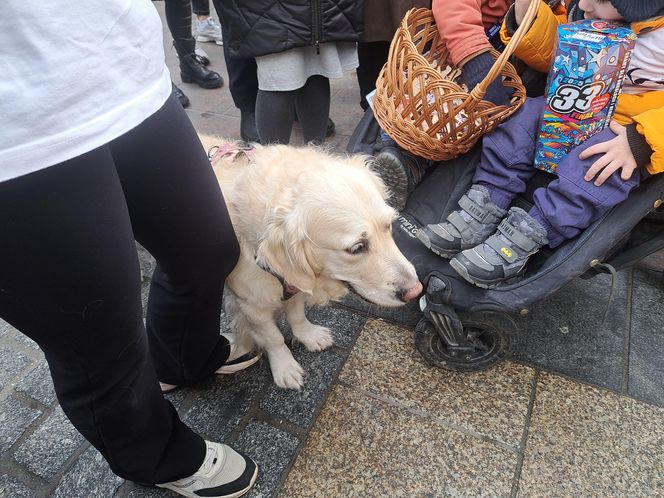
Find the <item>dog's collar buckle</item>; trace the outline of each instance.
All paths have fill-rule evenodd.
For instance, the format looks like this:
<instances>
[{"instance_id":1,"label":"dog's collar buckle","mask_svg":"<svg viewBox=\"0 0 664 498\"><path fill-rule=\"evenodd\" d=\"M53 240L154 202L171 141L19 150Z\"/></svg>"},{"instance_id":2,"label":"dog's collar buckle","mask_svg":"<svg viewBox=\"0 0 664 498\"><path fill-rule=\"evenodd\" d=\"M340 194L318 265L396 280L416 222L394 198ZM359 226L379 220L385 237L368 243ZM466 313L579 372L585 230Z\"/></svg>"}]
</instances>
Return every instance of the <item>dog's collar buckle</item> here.
<instances>
[{"instance_id":1,"label":"dog's collar buckle","mask_svg":"<svg viewBox=\"0 0 664 498\"><path fill-rule=\"evenodd\" d=\"M282 294L281 301L287 301L300 291L298 288L286 282L286 281L282 276L278 274L268 267L256 260L256 263L259 268L275 277L279 281L282 286Z\"/></svg>"}]
</instances>

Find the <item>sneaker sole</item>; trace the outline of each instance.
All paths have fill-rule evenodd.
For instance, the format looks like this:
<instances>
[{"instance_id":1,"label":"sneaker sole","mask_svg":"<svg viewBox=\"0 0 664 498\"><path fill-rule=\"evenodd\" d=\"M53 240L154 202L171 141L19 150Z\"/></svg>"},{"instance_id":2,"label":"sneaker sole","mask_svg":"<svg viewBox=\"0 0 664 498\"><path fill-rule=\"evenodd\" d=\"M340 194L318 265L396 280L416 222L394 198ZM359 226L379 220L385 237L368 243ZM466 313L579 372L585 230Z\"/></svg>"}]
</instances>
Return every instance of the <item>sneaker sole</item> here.
<instances>
[{"instance_id":1,"label":"sneaker sole","mask_svg":"<svg viewBox=\"0 0 664 498\"><path fill-rule=\"evenodd\" d=\"M213 42L219 46L223 46L223 41L211 36L199 35L196 37L196 41L202 43Z\"/></svg>"},{"instance_id":2,"label":"sneaker sole","mask_svg":"<svg viewBox=\"0 0 664 498\"><path fill-rule=\"evenodd\" d=\"M484 289L488 289L498 284L499 282L490 283L483 281L475 279L470 276L466 268L462 265L455 259L450 259L450 266L462 277L468 282L479 287Z\"/></svg>"},{"instance_id":3,"label":"sneaker sole","mask_svg":"<svg viewBox=\"0 0 664 498\"><path fill-rule=\"evenodd\" d=\"M380 177L390 193L390 197L387 201L388 205L399 211L404 209L408 196L408 178L406 172L400 167L390 162L379 162L375 161L373 168L374 172Z\"/></svg>"},{"instance_id":4,"label":"sneaker sole","mask_svg":"<svg viewBox=\"0 0 664 498\"><path fill-rule=\"evenodd\" d=\"M259 354L246 361L239 363L231 365L224 365L214 372L214 373L224 375L233 374L237 372L245 369L256 363L260 359L261 355Z\"/></svg>"},{"instance_id":5,"label":"sneaker sole","mask_svg":"<svg viewBox=\"0 0 664 498\"><path fill-rule=\"evenodd\" d=\"M249 483L246 487L241 490L231 494L223 495L216 495L216 498L237 498L245 494L251 490L255 483L257 478L258 472L258 466L254 461L255 469L253 475ZM162 489L168 489L180 495L185 496L191 498L201 498L202 495L187 491L179 488L175 489L171 487L160 485L155 486ZM149 487L155 487L154 485Z\"/></svg>"},{"instance_id":6,"label":"sneaker sole","mask_svg":"<svg viewBox=\"0 0 664 498\"><path fill-rule=\"evenodd\" d=\"M182 386L170 384L160 382L161 393L165 394L170 393L180 388Z\"/></svg>"},{"instance_id":7,"label":"sneaker sole","mask_svg":"<svg viewBox=\"0 0 664 498\"><path fill-rule=\"evenodd\" d=\"M224 83L223 79L221 79L217 82L201 82L197 81L193 78L188 76L181 73L181 78L184 83L195 83L200 87L206 89L214 89L222 87Z\"/></svg>"},{"instance_id":8,"label":"sneaker sole","mask_svg":"<svg viewBox=\"0 0 664 498\"><path fill-rule=\"evenodd\" d=\"M450 252L442 250L431 242L430 238L420 229L415 233L418 239L421 243L435 254L445 259L450 259L454 257L459 251Z\"/></svg>"},{"instance_id":9,"label":"sneaker sole","mask_svg":"<svg viewBox=\"0 0 664 498\"><path fill-rule=\"evenodd\" d=\"M503 278L496 280L489 280L477 279L476 277L472 277L467 271L466 267L462 265L455 259L450 259L450 266L461 276L470 283L478 287L485 289L492 289L503 283L506 284L513 282L519 278L524 270L525 266L520 269L518 273L509 277Z\"/></svg>"}]
</instances>

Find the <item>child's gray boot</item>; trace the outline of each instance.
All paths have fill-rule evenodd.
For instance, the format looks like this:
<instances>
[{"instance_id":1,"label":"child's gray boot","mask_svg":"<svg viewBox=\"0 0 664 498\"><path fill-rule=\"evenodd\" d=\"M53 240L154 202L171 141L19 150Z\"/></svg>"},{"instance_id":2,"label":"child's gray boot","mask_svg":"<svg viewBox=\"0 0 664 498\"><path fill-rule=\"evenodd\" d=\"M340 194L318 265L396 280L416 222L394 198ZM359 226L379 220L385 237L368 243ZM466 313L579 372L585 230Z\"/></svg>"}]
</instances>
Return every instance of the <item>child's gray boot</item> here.
<instances>
[{"instance_id":1,"label":"child's gray boot","mask_svg":"<svg viewBox=\"0 0 664 498\"><path fill-rule=\"evenodd\" d=\"M482 243L471 249L465 250L457 255L450 261L450 265L466 280L482 288L491 288L504 280L517 275L522 272L530 256L537 252L542 246L548 243L546 230L533 218L520 208L512 207L509 212L508 217L501 222L496 232Z\"/></svg>"},{"instance_id":2,"label":"child's gray boot","mask_svg":"<svg viewBox=\"0 0 664 498\"><path fill-rule=\"evenodd\" d=\"M472 185L470 189L458 202L460 209L449 214L446 221L441 223L428 225L418 230L417 237L424 245L436 254L445 258L450 258L465 249L473 247L487 239L494 231L507 212L491 202L488 189L482 185Z\"/></svg>"}]
</instances>

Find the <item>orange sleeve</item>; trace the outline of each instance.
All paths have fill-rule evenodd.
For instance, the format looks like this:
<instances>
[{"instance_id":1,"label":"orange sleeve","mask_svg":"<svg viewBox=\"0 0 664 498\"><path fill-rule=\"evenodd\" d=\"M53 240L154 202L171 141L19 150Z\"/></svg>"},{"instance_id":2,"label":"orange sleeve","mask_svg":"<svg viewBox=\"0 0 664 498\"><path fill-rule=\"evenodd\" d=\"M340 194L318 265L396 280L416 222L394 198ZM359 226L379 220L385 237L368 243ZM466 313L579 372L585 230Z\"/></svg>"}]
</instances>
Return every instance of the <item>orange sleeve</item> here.
<instances>
[{"instance_id":1,"label":"orange sleeve","mask_svg":"<svg viewBox=\"0 0 664 498\"><path fill-rule=\"evenodd\" d=\"M483 0L432 0L432 9L440 35L450 53L450 59L453 64L457 65L473 54L487 50L492 47L487 38L483 21L482 8Z\"/></svg>"}]
</instances>

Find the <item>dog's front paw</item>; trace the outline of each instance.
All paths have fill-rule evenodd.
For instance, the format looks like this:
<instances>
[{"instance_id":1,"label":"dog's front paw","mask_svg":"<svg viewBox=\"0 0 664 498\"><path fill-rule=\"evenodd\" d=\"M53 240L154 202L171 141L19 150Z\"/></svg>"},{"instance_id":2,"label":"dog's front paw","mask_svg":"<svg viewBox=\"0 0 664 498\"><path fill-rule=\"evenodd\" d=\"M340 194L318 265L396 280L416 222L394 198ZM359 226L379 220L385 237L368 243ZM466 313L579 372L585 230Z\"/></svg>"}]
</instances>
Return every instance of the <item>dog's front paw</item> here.
<instances>
[{"instance_id":1,"label":"dog's front paw","mask_svg":"<svg viewBox=\"0 0 664 498\"><path fill-rule=\"evenodd\" d=\"M304 370L292 355L292 354L286 345L275 351L267 351L271 370L275 384L279 387L289 389L295 389L300 390L304 383Z\"/></svg>"},{"instance_id":2,"label":"dog's front paw","mask_svg":"<svg viewBox=\"0 0 664 498\"><path fill-rule=\"evenodd\" d=\"M305 346L307 350L315 352L324 350L330 347L334 344L332 333L329 328L309 323L309 325L298 330L293 330L294 336Z\"/></svg>"}]
</instances>

